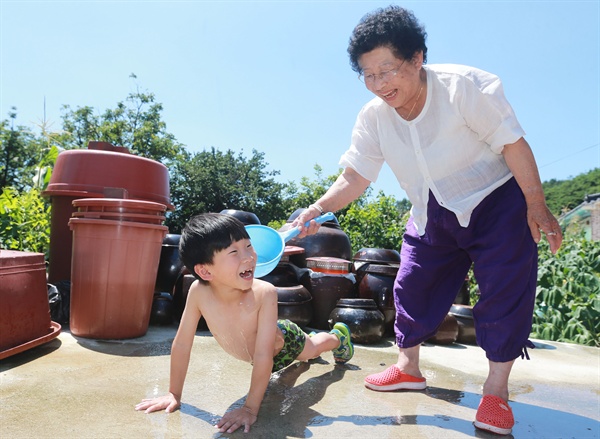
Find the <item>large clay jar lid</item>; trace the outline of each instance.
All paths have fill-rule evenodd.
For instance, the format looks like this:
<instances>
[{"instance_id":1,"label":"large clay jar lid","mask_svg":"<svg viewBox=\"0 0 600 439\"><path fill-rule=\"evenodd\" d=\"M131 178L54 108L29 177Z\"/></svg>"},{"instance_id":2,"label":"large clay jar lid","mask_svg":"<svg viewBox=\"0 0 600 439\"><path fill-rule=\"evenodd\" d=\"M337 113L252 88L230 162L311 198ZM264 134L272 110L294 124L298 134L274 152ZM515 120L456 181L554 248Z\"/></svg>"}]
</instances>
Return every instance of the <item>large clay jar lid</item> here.
<instances>
[{"instance_id":1,"label":"large clay jar lid","mask_svg":"<svg viewBox=\"0 0 600 439\"><path fill-rule=\"evenodd\" d=\"M353 308L368 309L378 309L376 302L372 299L354 298L342 298L337 301L336 306L339 307Z\"/></svg>"},{"instance_id":2,"label":"large clay jar lid","mask_svg":"<svg viewBox=\"0 0 600 439\"><path fill-rule=\"evenodd\" d=\"M473 307L468 305L454 304L453 304L450 309L449 313L457 317L461 317L469 319L473 319Z\"/></svg>"},{"instance_id":3,"label":"large clay jar lid","mask_svg":"<svg viewBox=\"0 0 600 439\"><path fill-rule=\"evenodd\" d=\"M171 246L178 247L179 245L180 240L181 236L180 234L166 234L163 240L162 246Z\"/></svg>"},{"instance_id":4,"label":"large clay jar lid","mask_svg":"<svg viewBox=\"0 0 600 439\"><path fill-rule=\"evenodd\" d=\"M297 246L286 245L284 248L284 252L283 255L287 256L292 255L301 254L305 253L305 249L301 247Z\"/></svg>"},{"instance_id":5,"label":"large clay jar lid","mask_svg":"<svg viewBox=\"0 0 600 439\"><path fill-rule=\"evenodd\" d=\"M300 285L293 285L291 286L276 286L277 293L278 299L278 303L283 304L300 303L304 303L312 300L312 297L310 293L304 286Z\"/></svg>"},{"instance_id":6,"label":"large clay jar lid","mask_svg":"<svg viewBox=\"0 0 600 439\"><path fill-rule=\"evenodd\" d=\"M400 255L398 251L391 249L369 248L361 248L358 252L354 254L353 259L355 261L368 262L391 263L400 263Z\"/></svg>"},{"instance_id":7,"label":"large clay jar lid","mask_svg":"<svg viewBox=\"0 0 600 439\"><path fill-rule=\"evenodd\" d=\"M249 212L241 210L230 209L226 209L219 212L222 214L227 214L236 218L241 221L245 225L252 225L250 224L260 225L261 223L259 219L255 213Z\"/></svg>"},{"instance_id":8,"label":"large clay jar lid","mask_svg":"<svg viewBox=\"0 0 600 439\"><path fill-rule=\"evenodd\" d=\"M310 257L306 259L306 263L307 267L314 271L330 274L345 274L350 272L351 266L351 261L339 258L329 257Z\"/></svg>"},{"instance_id":9,"label":"large clay jar lid","mask_svg":"<svg viewBox=\"0 0 600 439\"><path fill-rule=\"evenodd\" d=\"M378 274L395 277L397 274L399 268L399 264L366 264L365 272L374 274Z\"/></svg>"}]
</instances>

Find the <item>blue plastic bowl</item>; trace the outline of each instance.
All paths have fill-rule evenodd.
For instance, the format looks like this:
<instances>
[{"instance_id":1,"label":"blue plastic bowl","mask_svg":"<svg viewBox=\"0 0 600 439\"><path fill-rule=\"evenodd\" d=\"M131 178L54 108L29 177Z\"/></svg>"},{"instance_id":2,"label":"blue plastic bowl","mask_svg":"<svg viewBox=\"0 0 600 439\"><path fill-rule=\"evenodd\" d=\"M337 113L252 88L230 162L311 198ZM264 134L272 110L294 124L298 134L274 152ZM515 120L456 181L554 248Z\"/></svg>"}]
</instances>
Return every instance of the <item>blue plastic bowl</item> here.
<instances>
[{"instance_id":1,"label":"blue plastic bowl","mask_svg":"<svg viewBox=\"0 0 600 439\"><path fill-rule=\"evenodd\" d=\"M254 274L254 278L260 278L270 273L278 264L283 254L285 247L285 242L298 235L301 231L297 227L289 229L283 232L279 232L267 226L251 224L245 226L257 255L257 262ZM321 224L326 221L334 218L333 212L328 212L312 220Z\"/></svg>"},{"instance_id":2,"label":"blue plastic bowl","mask_svg":"<svg viewBox=\"0 0 600 439\"><path fill-rule=\"evenodd\" d=\"M278 264L283 254L285 247L285 243L280 233L273 229L266 226L258 225L247 225L246 229L250 237L253 246L257 254L257 263L254 275L257 279L270 273Z\"/></svg>"}]
</instances>

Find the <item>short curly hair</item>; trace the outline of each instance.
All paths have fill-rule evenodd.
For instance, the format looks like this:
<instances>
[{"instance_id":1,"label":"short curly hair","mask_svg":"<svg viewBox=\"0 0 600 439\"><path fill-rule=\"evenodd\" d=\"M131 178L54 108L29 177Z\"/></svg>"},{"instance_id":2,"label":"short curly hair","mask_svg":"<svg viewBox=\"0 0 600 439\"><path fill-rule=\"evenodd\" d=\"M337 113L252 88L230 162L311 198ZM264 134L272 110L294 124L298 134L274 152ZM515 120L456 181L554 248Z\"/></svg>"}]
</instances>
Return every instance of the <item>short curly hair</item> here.
<instances>
[{"instance_id":1,"label":"short curly hair","mask_svg":"<svg viewBox=\"0 0 600 439\"><path fill-rule=\"evenodd\" d=\"M423 51L423 63L427 62L427 47L425 43L427 35L424 27L417 19L411 11L395 5L391 5L385 8L381 8L365 15L354 29L349 41L348 51L351 67L355 72L362 74L362 69L358 62L360 56L379 47L389 47L397 58L410 59L419 51Z\"/></svg>"}]
</instances>

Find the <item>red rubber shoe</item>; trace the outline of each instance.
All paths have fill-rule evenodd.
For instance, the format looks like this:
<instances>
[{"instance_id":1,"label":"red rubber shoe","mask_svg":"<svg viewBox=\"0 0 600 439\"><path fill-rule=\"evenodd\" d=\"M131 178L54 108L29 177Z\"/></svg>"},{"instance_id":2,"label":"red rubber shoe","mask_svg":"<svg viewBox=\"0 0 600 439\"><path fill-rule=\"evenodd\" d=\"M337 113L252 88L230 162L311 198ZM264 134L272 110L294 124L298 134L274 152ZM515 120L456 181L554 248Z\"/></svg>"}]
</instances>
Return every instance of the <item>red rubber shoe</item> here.
<instances>
[{"instance_id":1,"label":"red rubber shoe","mask_svg":"<svg viewBox=\"0 0 600 439\"><path fill-rule=\"evenodd\" d=\"M512 411L508 404L500 397L493 395L485 395L480 402L476 415L476 419L474 422L474 426L479 429L489 431L497 434L504 435L510 434L514 425L514 419Z\"/></svg>"},{"instance_id":2,"label":"red rubber shoe","mask_svg":"<svg viewBox=\"0 0 600 439\"><path fill-rule=\"evenodd\" d=\"M426 388L426 379L412 376L401 371L396 365L392 365L384 371L379 373L370 375L366 377L364 383L366 387L372 390L379 391L410 390L422 390Z\"/></svg>"}]
</instances>

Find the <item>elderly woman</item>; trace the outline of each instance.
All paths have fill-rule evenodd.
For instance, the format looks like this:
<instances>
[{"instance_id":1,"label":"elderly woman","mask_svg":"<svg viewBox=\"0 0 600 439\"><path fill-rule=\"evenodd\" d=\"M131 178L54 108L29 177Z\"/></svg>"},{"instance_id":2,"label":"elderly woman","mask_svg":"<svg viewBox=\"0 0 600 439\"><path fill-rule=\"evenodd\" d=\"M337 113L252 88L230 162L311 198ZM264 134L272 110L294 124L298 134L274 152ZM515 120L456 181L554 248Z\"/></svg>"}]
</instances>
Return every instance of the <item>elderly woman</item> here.
<instances>
[{"instance_id":1,"label":"elderly woman","mask_svg":"<svg viewBox=\"0 0 600 439\"><path fill-rule=\"evenodd\" d=\"M473 310L478 344L485 352L489 362L489 370L474 424L476 428L509 435L515 422L509 404L508 379L514 360L533 346L529 340L537 279L537 244L544 232L554 254L563 242L560 226L547 207L534 157L514 112L504 95L501 80L493 74L471 67L450 64L425 66L427 59L426 32L411 12L395 5L367 14L354 29L348 48L351 66L375 97L362 108L356 120L349 149L342 156L340 162L344 170L327 192L296 219L294 225L301 225L325 211L339 210L361 195L378 174L384 162L389 165L413 206L401 247L401 262L394 288L396 312L395 331L399 354L397 363L380 373L365 377L365 386L372 390L425 389L426 383L419 366L419 345L433 336L452 304L472 264L481 295ZM319 226L312 221L300 236L315 233Z\"/></svg>"}]
</instances>

